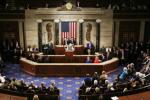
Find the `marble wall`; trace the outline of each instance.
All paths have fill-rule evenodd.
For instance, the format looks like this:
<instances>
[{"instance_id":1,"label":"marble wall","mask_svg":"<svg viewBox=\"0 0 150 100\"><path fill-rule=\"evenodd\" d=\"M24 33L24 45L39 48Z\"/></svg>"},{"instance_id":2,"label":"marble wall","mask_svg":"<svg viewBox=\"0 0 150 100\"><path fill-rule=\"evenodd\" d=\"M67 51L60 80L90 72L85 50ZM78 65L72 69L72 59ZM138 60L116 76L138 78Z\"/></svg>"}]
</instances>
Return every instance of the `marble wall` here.
<instances>
[{"instance_id":1,"label":"marble wall","mask_svg":"<svg viewBox=\"0 0 150 100\"><path fill-rule=\"evenodd\" d=\"M97 8L81 8L81 10L79 11L58 11L58 8L40 8L38 9L30 10L26 10L25 13L25 30L26 42L26 46L33 45L39 46L38 45L38 23L43 23L44 25L45 20L51 21L51 23L55 24L54 20L57 19L59 20L59 26L62 20L63 21L77 21L78 23L78 27L79 28L79 24L79 20L82 19L84 20L83 25L83 42L85 45L86 41L85 37L86 25L87 23L91 23L92 24L91 39L95 46L96 40L96 19L100 19L101 20L100 25L100 43L100 47L105 46L112 46L112 39L113 21L113 11L109 9L101 10L103 9ZM78 29L77 28L77 34L79 34L79 29ZM59 36L61 32L61 29L59 29ZM60 45L61 44L61 40L59 40ZM76 40L78 40L77 43L79 43L79 39ZM77 37L78 39L79 37L79 35ZM45 31L43 30L42 30L43 32ZM54 26L53 29L55 28Z\"/></svg>"}]
</instances>

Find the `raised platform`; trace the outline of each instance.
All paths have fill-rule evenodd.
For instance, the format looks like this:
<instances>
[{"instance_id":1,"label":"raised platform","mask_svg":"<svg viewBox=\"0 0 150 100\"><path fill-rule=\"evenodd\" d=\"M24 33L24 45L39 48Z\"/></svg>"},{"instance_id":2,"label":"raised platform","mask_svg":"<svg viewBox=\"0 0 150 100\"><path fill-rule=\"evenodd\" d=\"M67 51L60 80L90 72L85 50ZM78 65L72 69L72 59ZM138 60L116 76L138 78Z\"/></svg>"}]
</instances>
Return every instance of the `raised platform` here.
<instances>
[{"instance_id":1,"label":"raised platform","mask_svg":"<svg viewBox=\"0 0 150 100\"><path fill-rule=\"evenodd\" d=\"M65 47L67 46L63 45L55 45L55 49L54 50L56 55L61 55L65 54ZM75 49L74 54L79 55L81 55L85 52L83 52L84 50L84 46L82 45L75 45Z\"/></svg>"},{"instance_id":2,"label":"raised platform","mask_svg":"<svg viewBox=\"0 0 150 100\"><path fill-rule=\"evenodd\" d=\"M22 70L25 72L35 76L84 76L88 73L92 75L93 75L94 71L95 72L101 73L103 69L104 70L107 72L111 71L115 69L116 69L117 64L118 62L118 58L114 58L110 60L100 63L94 64L96 63L37 63L29 60L25 58L21 58L20 62Z\"/></svg>"}]
</instances>

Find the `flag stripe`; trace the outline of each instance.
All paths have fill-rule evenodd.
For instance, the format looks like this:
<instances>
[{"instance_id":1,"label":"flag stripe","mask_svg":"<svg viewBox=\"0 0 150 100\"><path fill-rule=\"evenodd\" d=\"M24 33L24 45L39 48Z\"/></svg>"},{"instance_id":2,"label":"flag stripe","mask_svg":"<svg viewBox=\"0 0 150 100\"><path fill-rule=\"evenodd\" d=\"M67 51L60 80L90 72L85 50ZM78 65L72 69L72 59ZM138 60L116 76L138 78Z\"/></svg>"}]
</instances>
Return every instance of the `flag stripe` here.
<instances>
[{"instance_id":1,"label":"flag stripe","mask_svg":"<svg viewBox=\"0 0 150 100\"><path fill-rule=\"evenodd\" d=\"M71 21L69 22L62 22L61 25L61 31L62 29L61 36L62 41L61 39L62 43L62 45L66 37L67 38L73 38L76 42L77 32L77 22L73 22Z\"/></svg>"}]
</instances>

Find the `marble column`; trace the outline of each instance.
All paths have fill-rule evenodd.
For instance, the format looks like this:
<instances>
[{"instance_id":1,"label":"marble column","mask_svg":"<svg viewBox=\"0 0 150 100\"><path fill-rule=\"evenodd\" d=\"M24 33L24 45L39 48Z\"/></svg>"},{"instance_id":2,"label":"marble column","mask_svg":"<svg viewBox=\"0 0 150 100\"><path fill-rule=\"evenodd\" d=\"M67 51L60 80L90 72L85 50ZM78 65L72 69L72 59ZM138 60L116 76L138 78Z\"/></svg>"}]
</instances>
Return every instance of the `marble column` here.
<instances>
[{"instance_id":1,"label":"marble column","mask_svg":"<svg viewBox=\"0 0 150 100\"><path fill-rule=\"evenodd\" d=\"M38 46L40 53L42 50L42 20L38 19L40 20L37 20L38 28Z\"/></svg>"},{"instance_id":2,"label":"marble column","mask_svg":"<svg viewBox=\"0 0 150 100\"><path fill-rule=\"evenodd\" d=\"M25 43L24 45L25 42L24 31L24 27L23 23L24 25L23 21L18 21L19 29L19 37L20 45L23 50L25 49Z\"/></svg>"},{"instance_id":3,"label":"marble column","mask_svg":"<svg viewBox=\"0 0 150 100\"><path fill-rule=\"evenodd\" d=\"M79 22L80 23L79 26L79 45L83 45L83 24L84 20L82 19L80 19Z\"/></svg>"},{"instance_id":4,"label":"marble column","mask_svg":"<svg viewBox=\"0 0 150 100\"><path fill-rule=\"evenodd\" d=\"M114 21L114 31L115 33L114 34L115 46L118 47L119 37L119 31L120 21Z\"/></svg>"},{"instance_id":5,"label":"marble column","mask_svg":"<svg viewBox=\"0 0 150 100\"><path fill-rule=\"evenodd\" d=\"M54 20L55 24L55 31L54 44L57 45L59 44L59 24L60 20L58 19L56 19Z\"/></svg>"},{"instance_id":6,"label":"marble column","mask_svg":"<svg viewBox=\"0 0 150 100\"><path fill-rule=\"evenodd\" d=\"M96 22L97 26L96 24L96 52L99 52L100 46L100 24L101 20L99 19L97 19Z\"/></svg>"}]
</instances>

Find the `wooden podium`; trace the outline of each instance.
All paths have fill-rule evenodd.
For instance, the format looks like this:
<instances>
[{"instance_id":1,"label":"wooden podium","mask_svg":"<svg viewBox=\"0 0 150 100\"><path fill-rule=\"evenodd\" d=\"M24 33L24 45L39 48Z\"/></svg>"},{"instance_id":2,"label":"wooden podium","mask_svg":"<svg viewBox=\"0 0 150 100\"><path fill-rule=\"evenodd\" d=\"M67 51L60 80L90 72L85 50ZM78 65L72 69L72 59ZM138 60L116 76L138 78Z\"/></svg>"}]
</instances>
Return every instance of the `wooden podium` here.
<instances>
[{"instance_id":1,"label":"wooden podium","mask_svg":"<svg viewBox=\"0 0 150 100\"><path fill-rule=\"evenodd\" d=\"M74 53L73 51L65 51L65 56L68 57L73 57Z\"/></svg>"},{"instance_id":2,"label":"wooden podium","mask_svg":"<svg viewBox=\"0 0 150 100\"><path fill-rule=\"evenodd\" d=\"M74 52L72 51L65 51L65 57L67 60L66 59L67 62L65 63L73 63L74 57L73 58Z\"/></svg>"}]
</instances>

